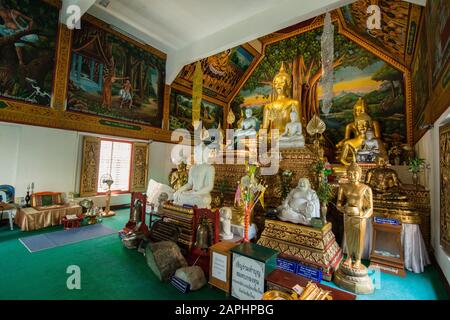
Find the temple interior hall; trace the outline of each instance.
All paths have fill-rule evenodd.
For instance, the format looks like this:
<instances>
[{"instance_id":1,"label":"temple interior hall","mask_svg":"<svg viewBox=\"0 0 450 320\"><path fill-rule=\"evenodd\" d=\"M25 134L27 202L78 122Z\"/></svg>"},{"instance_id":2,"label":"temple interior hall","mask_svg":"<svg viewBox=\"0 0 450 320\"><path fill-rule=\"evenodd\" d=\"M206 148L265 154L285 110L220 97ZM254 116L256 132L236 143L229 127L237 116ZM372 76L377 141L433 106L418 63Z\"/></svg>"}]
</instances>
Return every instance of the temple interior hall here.
<instances>
[{"instance_id":1,"label":"temple interior hall","mask_svg":"<svg viewBox=\"0 0 450 320\"><path fill-rule=\"evenodd\" d=\"M0 300L170 300L175 301L214 300L251 304L259 300L450 300L450 0L170 0L0 0L0 235Z\"/></svg>"}]
</instances>

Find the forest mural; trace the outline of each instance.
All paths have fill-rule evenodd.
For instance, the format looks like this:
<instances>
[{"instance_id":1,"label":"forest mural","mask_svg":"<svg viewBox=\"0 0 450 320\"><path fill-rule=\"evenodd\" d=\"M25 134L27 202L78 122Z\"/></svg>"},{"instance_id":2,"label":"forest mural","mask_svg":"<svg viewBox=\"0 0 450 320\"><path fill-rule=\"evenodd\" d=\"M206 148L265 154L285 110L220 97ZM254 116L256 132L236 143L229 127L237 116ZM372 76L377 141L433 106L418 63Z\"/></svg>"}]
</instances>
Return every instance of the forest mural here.
<instances>
[{"instance_id":1,"label":"forest mural","mask_svg":"<svg viewBox=\"0 0 450 320\"><path fill-rule=\"evenodd\" d=\"M181 128L193 131L192 118L192 98L191 96L172 89L170 99L170 117L169 124L170 130L173 130ZM203 99L201 103L200 115L203 127L207 129L217 128L223 121L223 107L214 104Z\"/></svg>"},{"instance_id":2,"label":"forest mural","mask_svg":"<svg viewBox=\"0 0 450 320\"><path fill-rule=\"evenodd\" d=\"M364 97L368 105L368 112L375 119L379 120L382 127L383 137L386 142L395 141L406 143L407 137L404 105L403 78L402 73L393 68L377 57L354 42L336 32L334 48L335 55L334 66L334 94L333 105L328 115L321 115L327 125L327 137L336 143L344 137L344 125L353 120L353 107L359 97ZM271 101L272 91L271 86L273 78L279 69L283 60L292 74L292 96L301 102L304 125L316 113L320 112L321 98L321 50L320 37L322 33L322 28L318 28L268 45L265 50L265 55L261 62L256 68L232 103L233 112L240 112L239 108L253 107L261 109L263 105Z\"/></svg>"},{"instance_id":3,"label":"forest mural","mask_svg":"<svg viewBox=\"0 0 450 320\"><path fill-rule=\"evenodd\" d=\"M162 125L164 84L165 78L165 60L154 54L126 40L88 22L83 22L83 28L74 31L68 90L68 99L67 110L85 113L159 127Z\"/></svg>"},{"instance_id":4,"label":"forest mural","mask_svg":"<svg viewBox=\"0 0 450 320\"><path fill-rule=\"evenodd\" d=\"M57 36L59 9L40 0L0 0L0 97L9 98L44 106L50 106L52 93L53 75L55 60L55 51Z\"/></svg>"}]
</instances>

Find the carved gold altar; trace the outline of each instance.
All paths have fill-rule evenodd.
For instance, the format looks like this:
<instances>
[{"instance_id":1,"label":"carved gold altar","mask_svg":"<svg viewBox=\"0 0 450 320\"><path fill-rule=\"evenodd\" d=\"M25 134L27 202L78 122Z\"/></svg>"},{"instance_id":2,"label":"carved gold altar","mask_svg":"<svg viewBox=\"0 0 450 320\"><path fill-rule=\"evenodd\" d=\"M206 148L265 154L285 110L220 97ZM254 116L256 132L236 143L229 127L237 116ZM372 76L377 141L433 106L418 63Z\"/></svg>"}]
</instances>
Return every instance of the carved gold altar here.
<instances>
[{"instance_id":1,"label":"carved gold altar","mask_svg":"<svg viewBox=\"0 0 450 320\"><path fill-rule=\"evenodd\" d=\"M440 242L443 248L450 254L450 122L440 129L440 186L441 184L440 192Z\"/></svg>"},{"instance_id":2,"label":"carved gold altar","mask_svg":"<svg viewBox=\"0 0 450 320\"><path fill-rule=\"evenodd\" d=\"M266 219L264 230L258 242L258 244L274 249L303 263L323 270L323 280L331 281L332 275L337 269L342 259L342 250L338 245L331 229L331 223L328 223L320 229L301 225L274 220Z\"/></svg>"}]
</instances>

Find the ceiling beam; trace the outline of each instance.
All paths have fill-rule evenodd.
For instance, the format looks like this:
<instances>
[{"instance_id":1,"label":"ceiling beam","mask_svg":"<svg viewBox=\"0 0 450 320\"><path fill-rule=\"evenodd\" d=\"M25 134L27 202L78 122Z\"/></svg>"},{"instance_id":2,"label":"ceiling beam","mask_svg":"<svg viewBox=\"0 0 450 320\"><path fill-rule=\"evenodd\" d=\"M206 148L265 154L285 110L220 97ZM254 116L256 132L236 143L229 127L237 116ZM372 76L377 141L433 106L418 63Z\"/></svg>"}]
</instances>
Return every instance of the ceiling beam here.
<instances>
[{"instance_id":1,"label":"ceiling beam","mask_svg":"<svg viewBox=\"0 0 450 320\"><path fill-rule=\"evenodd\" d=\"M309 19L351 3L356 0L317 0L311 1L283 0L277 2L276 6L262 12L256 14L244 20L213 34L203 38L179 50L171 50L167 52L166 77L166 83L171 84L183 67L183 66L206 57L213 55L228 49L258 38L284 28Z\"/></svg>"},{"instance_id":2,"label":"ceiling beam","mask_svg":"<svg viewBox=\"0 0 450 320\"><path fill-rule=\"evenodd\" d=\"M74 25L77 21L73 19L80 19L86 13L89 8L95 4L96 0L63 0L59 16L61 23L66 25L70 28L77 27ZM72 6L75 6L80 12L76 12Z\"/></svg>"},{"instance_id":3,"label":"ceiling beam","mask_svg":"<svg viewBox=\"0 0 450 320\"><path fill-rule=\"evenodd\" d=\"M427 0L404 0L404 1L412 3L418 5L422 6L426 6L426 4Z\"/></svg>"}]
</instances>

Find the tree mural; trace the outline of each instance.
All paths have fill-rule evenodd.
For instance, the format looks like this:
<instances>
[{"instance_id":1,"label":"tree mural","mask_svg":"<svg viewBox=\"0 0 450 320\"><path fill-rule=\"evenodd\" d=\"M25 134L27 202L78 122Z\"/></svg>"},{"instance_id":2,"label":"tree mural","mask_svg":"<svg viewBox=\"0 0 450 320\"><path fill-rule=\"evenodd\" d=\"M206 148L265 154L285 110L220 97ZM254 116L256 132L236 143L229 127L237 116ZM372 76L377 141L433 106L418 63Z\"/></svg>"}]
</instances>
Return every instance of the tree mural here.
<instances>
[{"instance_id":1,"label":"tree mural","mask_svg":"<svg viewBox=\"0 0 450 320\"><path fill-rule=\"evenodd\" d=\"M0 33L0 96L21 100L46 106L50 105L53 76L53 71L58 18L58 9L41 1L29 0L0 0L0 20L2 29Z\"/></svg>"},{"instance_id":2,"label":"tree mural","mask_svg":"<svg viewBox=\"0 0 450 320\"><path fill-rule=\"evenodd\" d=\"M292 70L293 81L292 88L292 97L300 101L302 107L306 122L315 114L319 112L319 102L317 89L320 81L322 71L321 66L321 43L320 39L322 32L322 27L317 29L277 42L266 47L265 56L263 60L246 83L244 87L245 90L253 90L262 85L271 85L272 80L279 69L283 60L288 66L288 70ZM375 56L358 45L339 34L335 30L334 50L335 56L334 67L343 66L352 66L362 69L368 66L377 60Z\"/></svg>"}]
</instances>

